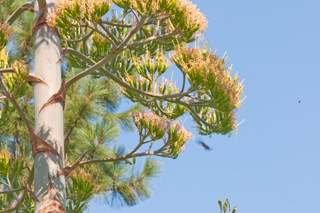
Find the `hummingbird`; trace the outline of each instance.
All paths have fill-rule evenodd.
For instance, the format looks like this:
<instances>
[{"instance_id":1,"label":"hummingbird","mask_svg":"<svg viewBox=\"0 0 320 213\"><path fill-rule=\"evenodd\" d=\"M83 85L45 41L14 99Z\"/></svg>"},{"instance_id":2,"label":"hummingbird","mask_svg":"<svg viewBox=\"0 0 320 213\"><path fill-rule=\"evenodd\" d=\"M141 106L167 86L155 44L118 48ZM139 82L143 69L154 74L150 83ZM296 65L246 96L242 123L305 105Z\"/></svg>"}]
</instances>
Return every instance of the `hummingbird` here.
<instances>
[{"instance_id":1,"label":"hummingbird","mask_svg":"<svg viewBox=\"0 0 320 213\"><path fill-rule=\"evenodd\" d=\"M211 149L208 145L201 141L198 141L197 143L202 145L206 150L211 150Z\"/></svg>"}]
</instances>

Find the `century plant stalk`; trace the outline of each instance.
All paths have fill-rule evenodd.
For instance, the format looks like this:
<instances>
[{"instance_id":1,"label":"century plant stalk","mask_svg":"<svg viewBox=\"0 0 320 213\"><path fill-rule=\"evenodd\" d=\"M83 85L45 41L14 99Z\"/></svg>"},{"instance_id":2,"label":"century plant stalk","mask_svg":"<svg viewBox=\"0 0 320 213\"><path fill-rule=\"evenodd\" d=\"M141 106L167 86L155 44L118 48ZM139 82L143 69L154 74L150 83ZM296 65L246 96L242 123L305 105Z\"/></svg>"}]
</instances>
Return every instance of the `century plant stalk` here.
<instances>
[{"instance_id":1,"label":"century plant stalk","mask_svg":"<svg viewBox=\"0 0 320 213\"><path fill-rule=\"evenodd\" d=\"M63 107L61 103L56 103L46 108L39 113L41 108L53 94L57 93L61 86L61 64L57 63L60 57L60 38L50 30L50 28L46 26L42 26L34 33L34 75L44 80L49 85L41 84L34 84L34 95L35 133L47 142L59 152L61 158L55 155L47 154L43 152L36 154L34 161L34 192L41 202L47 194L48 180L48 173L52 176L64 167L64 152L63 117ZM65 208L66 204L65 176L61 176L52 180L54 186L57 192L57 196ZM55 3L57 3L57 0L36 0L35 5L34 22L35 23L39 15L43 10L46 1L47 3L48 11L51 12ZM35 213L39 211L42 202L39 203L35 201Z\"/></svg>"}]
</instances>

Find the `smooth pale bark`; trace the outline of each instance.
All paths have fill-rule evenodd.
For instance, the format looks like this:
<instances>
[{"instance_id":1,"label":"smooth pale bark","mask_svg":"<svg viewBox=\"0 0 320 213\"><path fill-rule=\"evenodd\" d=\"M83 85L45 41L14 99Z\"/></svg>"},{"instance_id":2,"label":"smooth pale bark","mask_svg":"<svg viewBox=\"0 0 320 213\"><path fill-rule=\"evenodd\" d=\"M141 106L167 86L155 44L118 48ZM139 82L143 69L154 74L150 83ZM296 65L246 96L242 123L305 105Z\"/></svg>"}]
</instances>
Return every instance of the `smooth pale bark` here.
<instances>
[{"instance_id":1,"label":"smooth pale bark","mask_svg":"<svg viewBox=\"0 0 320 213\"><path fill-rule=\"evenodd\" d=\"M63 115L63 109L62 104L56 103L46 108L39 114L38 113L42 106L46 103L48 99L60 89L61 83L61 64L56 62L60 59L60 40L47 26L43 26L34 34L34 76L40 78L49 85L49 87L43 84L38 84L34 85L34 98L35 120L35 133L47 142L58 151L61 156L61 158L55 155L50 155L43 153L39 153L35 156L34 163L34 186L35 194L41 202L39 203L35 203L35 213L38 212L47 193L48 185L48 172L51 177L64 167ZM65 184L65 176L61 176L52 180L54 186L57 192L57 196L65 208L66 205ZM34 9L38 11L35 15L34 20L34 24L43 9L44 2L45 0L36 0ZM48 9L50 14L57 0L46 0Z\"/></svg>"}]
</instances>

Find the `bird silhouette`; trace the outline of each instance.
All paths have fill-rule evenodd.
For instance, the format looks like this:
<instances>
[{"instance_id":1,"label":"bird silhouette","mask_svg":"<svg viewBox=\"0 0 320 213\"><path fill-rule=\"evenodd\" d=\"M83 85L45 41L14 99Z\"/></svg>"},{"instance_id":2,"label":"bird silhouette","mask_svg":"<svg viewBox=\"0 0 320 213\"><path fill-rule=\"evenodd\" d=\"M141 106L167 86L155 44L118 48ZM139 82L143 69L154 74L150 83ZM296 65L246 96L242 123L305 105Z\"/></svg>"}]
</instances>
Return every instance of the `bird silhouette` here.
<instances>
[{"instance_id":1,"label":"bird silhouette","mask_svg":"<svg viewBox=\"0 0 320 213\"><path fill-rule=\"evenodd\" d=\"M201 145L207 150L211 150L211 149L208 145L201 141L196 142Z\"/></svg>"}]
</instances>

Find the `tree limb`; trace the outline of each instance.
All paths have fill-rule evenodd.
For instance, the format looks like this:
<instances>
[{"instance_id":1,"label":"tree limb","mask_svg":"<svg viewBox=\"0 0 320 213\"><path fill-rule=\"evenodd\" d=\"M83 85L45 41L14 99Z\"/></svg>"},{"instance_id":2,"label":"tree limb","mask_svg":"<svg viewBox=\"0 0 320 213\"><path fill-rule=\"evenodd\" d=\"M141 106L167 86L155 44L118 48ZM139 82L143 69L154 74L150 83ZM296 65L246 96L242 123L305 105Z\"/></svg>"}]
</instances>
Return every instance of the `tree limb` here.
<instances>
[{"instance_id":1,"label":"tree limb","mask_svg":"<svg viewBox=\"0 0 320 213\"><path fill-rule=\"evenodd\" d=\"M34 6L34 2L28 2L22 5L3 23L9 23L10 25L21 15L26 11L24 8L32 8L33 10Z\"/></svg>"},{"instance_id":2,"label":"tree limb","mask_svg":"<svg viewBox=\"0 0 320 213\"><path fill-rule=\"evenodd\" d=\"M22 187L18 188L9 190L0 191L0 194L6 194L15 192L20 191L24 189L24 187Z\"/></svg>"},{"instance_id":3,"label":"tree limb","mask_svg":"<svg viewBox=\"0 0 320 213\"><path fill-rule=\"evenodd\" d=\"M66 145L66 143L72 131L81 117L84 111L86 106L88 105L90 96L90 92L88 92L85 103L81 109L76 119L74 120L73 125L72 125L64 136L64 145Z\"/></svg>"},{"instance_id":4,"label":"tree limb","mask_svg":"<svg viewBox=\"0 0 320 213\"><path fill-rule=\"evenodd\" d=\"M15 72L15 68L2 68L1 70L0 68L0 73L14 73Z\"/></svg>"},{"instance_id":5,"label":"tree limb","mask_svg":"<svg viewBox=\"0 0 320 213\"><path fill-rule=\"evenodd\" d=\"M151 97L155 97L163 100L172 98L181 97L190 93L194 91L195 90L191 90L184 93L180 93L168 95L155 94L150 92L146 92L135 88L123 81L104 68L99 67L97 70L104 74L115 82L127 89L139 94L144 95ZM81 59L87 63L94 66L91 66L93 67L86 69L88 70L90 69L101 62L101 61L97 63L82 53L71 48L68 48L67 53L75 56ZM75 81L77 80L70 79L66 84L68 89L68 87L74 82L70 83L71 80ZM93 72L92 70L89 74ZM74 79L77 75L73 77ZM83 73L86 71L82 72Z\"/></svg>"},{"instance_id":6,"label":"tree limb","mask_svg":"<svg viewBox=\"0 0 320 213\"><path fill-rule=\"evenodd\" d=\"M100 22L106 24L113 26L126 27L132 27L132 24L125 24L117 22L112 22L101 19L100 18Z\"/></svg>"},{"instance_id":7,"label":"tree limb","mask_svg":"<svg viewBox=\"0 0 320 213\"><path fill-rule=\"evenodd\" d=\"M135 46L145 43L152 41L161 39L169 37L174 35L178 33L177 31L171 31L173 32L162 34L164 35L156 36L152 36L146 39L131 43L131 44L125 46L123 49L124 50L129 48Z\"/></svg>"},{"instance_id":8,"label":"tree limb","mask_svg":"<svg viewBox=\"0 0 320 213\"><path fill-rule=\"evenodd\" d=\"M92 163L105 162L110 162L124 160L129 159L127 158L139 157L151 155L153 155L157 154L157 151L152 151L150 152L146 152L140 153L129 155L129 154L117 157L107 158L96 159L84 161L81 162L80 165L88 164Z\"/></svg>"},{"instance_id":9,"label":"tree limb","mask_svg":"<svg viewBox=\"0 0 320 213\"><path fill-rule=\"evenodd\" d=\"M68 42L80 42L89 38L94 32L94 30L91 30L91 31L82 37L78 39L76 39L70 40L72 39L69 40L67 39Z\"/></svg>"}]
</instances>

